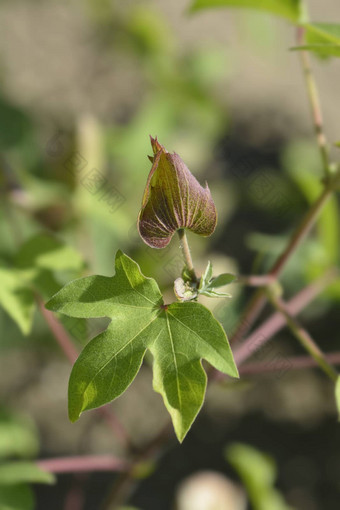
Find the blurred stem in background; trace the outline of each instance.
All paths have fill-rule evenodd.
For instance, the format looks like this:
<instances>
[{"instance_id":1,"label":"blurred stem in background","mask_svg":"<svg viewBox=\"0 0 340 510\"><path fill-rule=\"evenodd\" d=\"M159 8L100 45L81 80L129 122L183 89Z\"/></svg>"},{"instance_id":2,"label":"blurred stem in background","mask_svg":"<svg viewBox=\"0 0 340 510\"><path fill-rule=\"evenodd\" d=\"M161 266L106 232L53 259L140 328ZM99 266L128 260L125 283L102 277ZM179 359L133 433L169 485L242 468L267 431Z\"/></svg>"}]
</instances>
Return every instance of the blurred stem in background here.
<instances>
[{"instance_id":1,"label":"blurred stem in background","mask_svg":"<svg viewBox=\"0 0 340 510\"><path fill-rule=\"evenodd\" d=\"M308 51L301 51L300 54L301 65L303 70L313 119L316 137L319 148L324 170L325 180L328 181L331 175L327 140L324 131L323 118L319 94L318 90L311 67ZM305 43L305 29L302 25L297 28L297 45L302 47Z\"/></svg>"},{"instance_id":2,"label":"blurred stem in background","mask_svg":"<svg viewBox=\"0 0 340 510\"><path fill-rule=\"evenodd\" d=\"M269 273L276 278L280 275L288 261L298 247L311 230L324 206L334 191L334 185L331 178L329 157L326 138L324 132L321 107L318 90L310 64L307 51L300 51L301 63L305 78L308 97L312 113L312 117L322 161L325 178L325 185L324 189L317 200L311 207L293 234L286 248L276 262ZM240 321L240 324L230 342L236 343L241 340L250 329L260 314L267 301L267 297L264 288L259 288L251 299ZM303 45L305 31L304 27L297 27L297 39L299 45Z\"/></svg>"},{"instance_id":3,"label":"blurred stem in background","mask_svg":"<svg viewBox=\"0 0 340 510\"><path fill-rule=\"evenodd\" d=\"M270 302L284 317L289 328L305 350L310 354L324 372L335 382L338 376L337 372L328 362L324 354L312 338L310 334L293 318L287 309L287 307L283 300L269 287L267 289L267 295Z\"/></svg>"},{"instance_id":4,"label":"blurred stem in background","mask_svg":"<svg viewBox=\"0 0 340 510\"><path fill-rule=\"evenodd\" d=\"M333 186L329 183L322 192L319 197L306 214L299 225L293 233L286 248L275 263L269 273L272 278L277 279L285 267L290 258L310 231L314 225L325 204L331 196L333 191ZM250 301L240 321L239 326L231 339L231 343L237 343L249 330L261 312L267 301L267 297L264 288L259 288Z\"/></svg>"},{"instance_id":5,"label":"blurred stem in background","mask_svg":"<svg viewBox=\"0 0 340 510\"><path fill-rule=\"evenodd\" d=\"M236 347L234 354L235 361L239 367L258 350L262 348L272 337L286 325L285 319L280 312L276 312L266 320L247 337L241 345ZM333 269L303 289L285 305L291 316L296 316L303 310L321 293L325 290L338 274L338 269ZM223 374L214 371L213 378L216 379L224 378Z\"/></svg>"}]
</instances>

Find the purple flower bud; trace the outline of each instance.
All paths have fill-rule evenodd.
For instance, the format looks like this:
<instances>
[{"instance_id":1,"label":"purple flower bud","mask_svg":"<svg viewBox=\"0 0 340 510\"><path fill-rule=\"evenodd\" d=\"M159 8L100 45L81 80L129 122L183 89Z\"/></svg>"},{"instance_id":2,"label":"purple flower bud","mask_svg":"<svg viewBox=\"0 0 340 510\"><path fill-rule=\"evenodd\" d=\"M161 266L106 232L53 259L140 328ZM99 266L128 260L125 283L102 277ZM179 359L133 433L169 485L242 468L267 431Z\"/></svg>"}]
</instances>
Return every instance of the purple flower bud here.
<instances>
[{"instance_id":1,"label":"purple flower bud","mask_svg":"<svg viewBox=\"0 0 340 510\"><path fill-rule=\"evenodd\" d=\"M150 246L156 248L163 248L168 245L175 232L179 229L186 228L193 232L202 236L209 236L214 232L217 220L217 213L208 185L203 188L191 173L182 160L176 153L170 154L157 140L150 137L154 156L149 158L153 163L147 182L138 219L138 228L143 241Z\"/></svg>"}]
</instances>

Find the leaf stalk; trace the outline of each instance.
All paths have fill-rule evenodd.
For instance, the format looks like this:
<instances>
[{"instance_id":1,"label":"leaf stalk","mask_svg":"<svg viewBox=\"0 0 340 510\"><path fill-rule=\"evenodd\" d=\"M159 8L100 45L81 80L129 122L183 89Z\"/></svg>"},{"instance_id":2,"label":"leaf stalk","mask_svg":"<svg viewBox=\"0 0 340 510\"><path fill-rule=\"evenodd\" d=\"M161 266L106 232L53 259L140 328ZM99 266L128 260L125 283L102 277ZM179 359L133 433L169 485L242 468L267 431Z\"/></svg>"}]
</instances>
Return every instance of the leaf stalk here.
<instances>
[{"instance_id":1,"label":"leaf stalk","mask_svg":"<svg viewBox=\"0 0 340 510\"><path fill-rule=\"evenodd\" d=\"M192 281L196 283L198 280L197 276L194 269L193 263L189 246L186 234L185 229L180 229L177 231L180 239L180 244L183 257L185 264Z\"/></svg>"}]
</instances>

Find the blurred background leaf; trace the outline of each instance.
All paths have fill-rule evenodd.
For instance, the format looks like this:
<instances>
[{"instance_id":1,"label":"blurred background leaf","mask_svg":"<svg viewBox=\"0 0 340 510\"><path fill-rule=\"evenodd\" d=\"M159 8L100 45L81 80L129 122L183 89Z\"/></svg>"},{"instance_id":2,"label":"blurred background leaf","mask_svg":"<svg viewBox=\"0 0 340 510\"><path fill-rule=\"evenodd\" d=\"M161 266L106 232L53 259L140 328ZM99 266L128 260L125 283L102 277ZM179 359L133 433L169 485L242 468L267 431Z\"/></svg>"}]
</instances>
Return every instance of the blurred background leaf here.
<instances>
[{"instance_id":1,"label":"blurred background leaf","mask_svg":"<svg viewBox=\"0 0 340 510\"><path fill-rule=\"evenodd\" d=\"M288 19L294 22L298 22L300 18L302 6L302 0L195 0L190 8L194 11L205 8L218 7L227 7L248 8L262 11L267 11L271 13Z\"/></svg>"},{"instance_id":2,"label":"blurred background leaf","mask_svg":"<svg viewBox=\"0 0 340 510\"><path fill-rule=\"evenodd\" d=\"M269 456L248 445L236 443L227 447L225 454L227 459L232 465L239 475L247 490L248 495L254 509L257 510L294 510L286 504L283 497L280 493L274 486L276 478L276 466L274 460Z\"/></svg>"}]
</instances>

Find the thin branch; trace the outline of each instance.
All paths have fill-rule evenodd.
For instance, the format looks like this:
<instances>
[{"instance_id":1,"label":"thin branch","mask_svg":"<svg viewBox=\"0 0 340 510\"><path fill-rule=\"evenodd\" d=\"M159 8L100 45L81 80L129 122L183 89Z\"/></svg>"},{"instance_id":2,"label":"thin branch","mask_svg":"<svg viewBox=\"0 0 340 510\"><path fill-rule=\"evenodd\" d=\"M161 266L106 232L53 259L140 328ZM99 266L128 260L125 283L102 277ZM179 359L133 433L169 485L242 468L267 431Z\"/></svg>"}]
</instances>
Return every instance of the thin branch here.
<instances>
[{"instance_id":1,"label":"thin branch","mask_svg":"<svg viewBox=\"0 0 340 510\"><path fill-rule=\"evenodd\" d=\"M88 475L83 473L81 474L79 473L74 475L73 482L66 495L64 501L63 510L83 510L85 506L85 495L83 489L83 487L86 483Z\"/></svg>"},{"instance_id":2,"label":"thin branch","mask_svg":"<svg viewBox=\"0 0 340 510\"><path fill-rule=\"evenodd\" d=\"M282 272L288 260L308 234L314 225L323 207L331 196L333 191L333 186L326 186L318 198L311 207L298 227L293 234L287 246L274 265L270 272L271 275L277 278Z\"/></svg>"},{"instance_id":3,"label":"thin branch","mask_svg":"<svg viewBox=\"0 0 340 510\"><path fill-rule=\"evenodd\" d=\"M302 51L300 55L306 82L307 90L312 112L314 126L325 173L325 188L319 198L306 215L294 233L287 247L272 268L270 274L276 277L281 273L289 259L299 245L312 228L320 212L333 191L330 179L330 168L326 138L324 132L321 106L317 86L310 65L308 52ZM239 326L231 340L232 343L237 343L250 329L253 324L260 314L267 301L264 290L261 287L254 295L250 301L241 319ZM305 31L304 27L298 27L297 34L298 44L303 44Z\"/></svg>"},{"instance_id":4,"label":"thin branch","mask_svg":"<svg viewBox=\"0 0 340 510\"><path fill-rule=\"evenodd\" d=\"M266 295L263 288L259 288L253 295L246 306L244 311L241 317L237 328L230 339L230 344L238 344L251 328L263 309L265 305L267 300Z\"/></svg>"},{"instance_id":5,"label":"thin branch","mask_svg":"<svg viewBox=\"0 0 340 510\"><path fill-rule=\"evenodd\" d=\"M324 354L313 339L307 330L298 323L289 312L286 305L282 299L269 290L268 291L268 297L273 306L282 314L286 321L288 327L304 348L318 364L323 371L335 382L338 377L338 373L328 362Z\"/></svg>"},{"instance_id":6,"label":"thin branch","mask_svg":"<svg viewBox=\"0 0 340 510\"><path fill-rule=\"evenodd\" d=\"M177 231L180 239L180 242L182 253L184 260L186 266L188 270L193 281L194 282L198 281L197 280L197 276L195 272L192 259L188 242L186 234L185 229L180 229Z\"/></svg>"},{"instance_id":7,"label":"thin branch","mask_svg":"<svg viewBox=\"0 0 340 510\"><path fill-rule=\"evenodd\" d=\"M49 328L60 347L63 352L72 365L74 364L79 354L77 350L73 344L68 334L65 329L62 325L50 311L45 308L44 304L41 299L37 297L37 300L40 311L44 318Z\"/></svg>"},{"instance_id":8,"label":"thin branch","mask_svg":"<svg viewBox=\"0 0 340 510\"><path fill-rule=\"evenodd\" d=\"M238 283L253 287L264 287L269 285L273 283L276 279L273 275L269 274L264 274L266 275L239 275L235 281L234 283Z\"/></svg>"},{"instance_id":9,"label":"thin branch","mask_svg":"<svg viewBox=\"0 0 340 510\"><path fill-rule=\"evenodd\" d=\"M243 363L255 352L261 348L279 331L285 326L286 322L283 316L278 311L265 321L235 350L234 355L235 361L238 367ZM323 276L302 290L287 303L287 309L292 316L296 316L324 290L334 279L338 274L337 267L328 272Z\"/></svg>"},{"instance_id":10,"label":"thin branch","mask_svg":"<svg viewBox=\"0 0 340 510\"><path fill-rule=\"evenodd\" d=\"M240 375L257 375L265 373L277 372L279 374L286 371L317 367L319 363L309 356L297 356L293 357L284 357L281 359L277 359L268 361L256 362L250 362L243 365L239 368ZM333 353L325 353L325 357L329 364L340 365L340 352L335 352Z\"/></svg>"},{"instance_id":11,"label":"thin branch","mask_svg":"<svg viewBox=\"0 0 340 510\"><path fill-rule=\"evenodd\" d=\"M321 156L326 180L330 179L330 166L327 141L324 131L322 112L318 90L311 67L308 51L300 51L299 53L302 69L304 74L307 91L312 114L315 132L317 141ZM305 43L305 29L302 25L297 28L297 45L302 47Z\"/></svg>"},{"instance_id":12,"label":"thin branch","mask_svg":"<svg viewBox=\"0 0 340 510\"><path fill-rule=\"evenodd\" d=\"M269 273L272 278L277 279L280 275L291 257L301 243L313 227L323 207L332 194L333 190L332 185L324 189L317 200L311 207L293 234L286 248L276 261ZM239 326L231 339L231 343L237 343L249 330L261 312L267 301L266 293L264 288L259 288L252 297L241 318Z\"/></svg>"},{"instance_id":13,"label":"thin branch","mask_svg":"<svg viewBox=\"0 0 340 510\"><path fill-rule=\"evenodd\" d=\"M88 472L101 471L126 471L130 465L124 460L111 455L88 455L90 456L85 456L63 457L50 459L40 460L36 463L40 468L44 470L55 474L60 473Z\"/></svg>"},{"instance_id":14,"label":"thin branch","mask_svg":"<svg viewBox=\"0 0 340 510\"><path fill-rule=\"evenodd\" d=\"M77 359L79 354L63 325L57 320L53 313L46 309L41 299L37 297L38 306L49 328L60 347L69 361L73 364ZM114 432L116 436L123 448L133 452L134 446L125 429L116 416L107 406L104 406L93 410L99 415L103 417Z\"/></svg>"}]
</instances>

